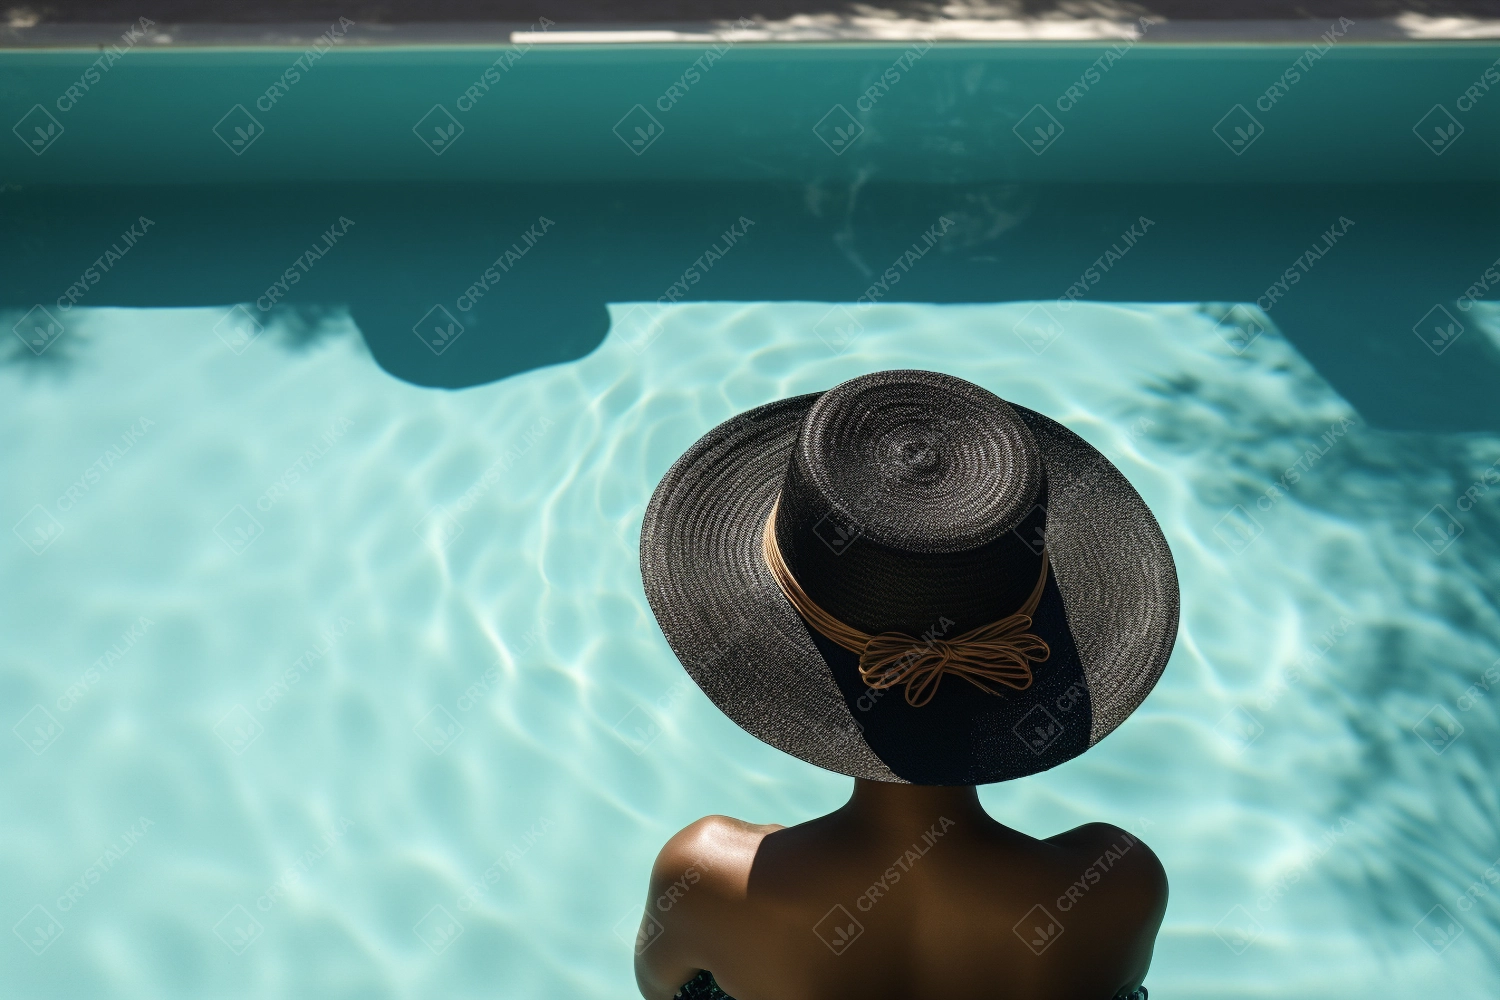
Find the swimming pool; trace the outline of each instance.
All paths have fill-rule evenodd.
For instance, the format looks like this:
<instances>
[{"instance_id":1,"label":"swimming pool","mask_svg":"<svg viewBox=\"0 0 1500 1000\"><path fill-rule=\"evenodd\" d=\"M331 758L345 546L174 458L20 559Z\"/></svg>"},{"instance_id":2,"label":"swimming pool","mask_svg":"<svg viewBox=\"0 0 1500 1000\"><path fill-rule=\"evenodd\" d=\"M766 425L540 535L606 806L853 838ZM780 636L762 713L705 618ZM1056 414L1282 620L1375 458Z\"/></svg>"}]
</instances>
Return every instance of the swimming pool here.
<instances>
[{"instance_id":1,"label":"swimming pool","mask_svg":"<svg viewBox=\"0 0 1500 1000\"><path fill-rule=\"evenodd\" d=\"M946 370L1061 420L1117 462L1161 520L1182 577L1182 632L1170 667L1146 705L1100 747L1056 770L982 791L996 817L1035 836L1098 819L1141 833L1166 864L1174 890L1148 982L1154 997L1493 996L1500 985L1497 766L1500 307L1493 305L1500 97L1459 102L1500 49L1339 44L1259 108L1306 47L1132 46L1064 110L1062 100L1107 46L733 46L678 95L667 90L703 50L671 46L332 50L260 109L299 51L129 51L65 112L57 107L94 53L0 53L2 107L17 120L40 104L60 125L39 154L25 132L0 158L0 298L9 340L0 370L0 494L15 530L2 550L0 689L17 734L0 763L3 896L16 932L0 952L0 979L13 997L632 997L631 946L651 859L666 836L707 812L791 823L837 806L849 784L763 746L725 720L683 675L652 621L636 568L640 513L667 464L711 425L741 409L886 367ZM1436 105L1459 126L1435 149L1419 125ZM490 67L501 82L460 104Z\"/></svg>"}]
</instances>

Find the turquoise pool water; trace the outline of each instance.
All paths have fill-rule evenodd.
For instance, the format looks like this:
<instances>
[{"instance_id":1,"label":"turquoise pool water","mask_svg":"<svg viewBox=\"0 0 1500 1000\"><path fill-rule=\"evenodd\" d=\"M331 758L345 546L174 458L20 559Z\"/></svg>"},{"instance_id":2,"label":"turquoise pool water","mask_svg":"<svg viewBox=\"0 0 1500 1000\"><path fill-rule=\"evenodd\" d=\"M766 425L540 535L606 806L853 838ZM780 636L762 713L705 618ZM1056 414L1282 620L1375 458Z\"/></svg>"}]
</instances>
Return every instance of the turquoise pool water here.
<instances>
[{"instance_id":1,"label":"turquoise pool water","mask_svg":"<svg viewBox=\"0 0 1500 1000\"><path fill-rule=\"evenodd\" d=\"M345 317L329 317L326 338L295 351L274 328L238 356L211 333L223 309L89 311L71 331L89 350L66 375L0 369L10 515L62 529L38 554L14 537L0 557L14 588L4 606L3 695L22 725L5 758L4 894L22 936L3 951L8 995L29 997L240 996L631 996L631 939L651 857L670 832L709 811L788 823L836 806L849 784L763 746L729 724L683 676L654 626L637 578L636 539L643 502L670 460L711 424L743 408L883 367L921 365L958 374L1061 419L1115 459L1159 515L1177 559L1184 594L1182 638L1162 683L1140 712L1096 750L1054 771L983 792L996 816L1037 836L1098 819L1141 832L1166 862L1174 889L1150 981L1156 997L1486 996L1497 985L1494 806L1495 693L1473 692L1496 656L1492 495L1464 515L1469 530L1439 554L1411 529L1435 502L1452 510L1457 472L1476 479L1500 452L1496 436L1394 433L1372 428L1272 329L1238 357L1199 307L1078 305L1063 335L1038 356L1014 330L1033 306L879 306L859 314L865 330L842 356L809 334L828 304L710 303L669 308L652 347L639 355L613 334L588 358L454 393L411 386L380 371ZM1440 953L1413 929L1437 905L1463 929ZM1441 754L1433 752L1432 711L1464 728ZM1256 500L1299 460L1306 470L1267 510ZM1256 520L1260 534L1240 547L1236 503Z\"/></svg>"},{"instance_id":2,"label":"turquoise pool water","mask_svg":"<svg viewBox=\"0 0 1500 1000\"><path fill-rule=\"evenodd\" d=\"M789 824L837 807L850 785L753 741L714 710L673 661L641 594L636 555L641 512L659 475L705 429L742 409L890 366L949 371L1065 422L1116 461L1160 518L1182 576L1182 635L1162 682L1139 712L1095 750L1051 772L982 791L997 818L1038 837L1100 819L1143 835L1167 866L1173 892L1149 981L1153 998L1493 997L1500 989L1500 718L1500 409L1500 308L1488 301L1500 211L1492 154L1500 97L1462 111L1467 133L1439 156L1411 131L1429 107L1460 94L1500 54L1493 47L1337 49L1269 114L1264 142L1238 157L1211 130L1224 109L1262 93L1298 51L1138 47L1070 117L1059 145L1036 157L1011 128L1099 56L1085 47L936 49L862 120L870 133L837 155L812 130L828 106L874 84L900 47L755 51L745 46L676 106L660 144L636 157L610 126L681 73L681 51L531 52L439 157L410 128L496 60L495 51L333 53L274 109L263 140L239 157L211 132L224 108L260 95L296 53L132 53L64 119L67 131L39 156L18 141L0 159L0 512L15 526L0 549L0 698L15 733L0 760L0 897L14 931L0 947L0 993L21 998L306 997L632 997L632 940L652 857L669 834L708 812ZM0 109L20 116L76 80L84 53L0 53Z\"/></svg>"}]
</instances>

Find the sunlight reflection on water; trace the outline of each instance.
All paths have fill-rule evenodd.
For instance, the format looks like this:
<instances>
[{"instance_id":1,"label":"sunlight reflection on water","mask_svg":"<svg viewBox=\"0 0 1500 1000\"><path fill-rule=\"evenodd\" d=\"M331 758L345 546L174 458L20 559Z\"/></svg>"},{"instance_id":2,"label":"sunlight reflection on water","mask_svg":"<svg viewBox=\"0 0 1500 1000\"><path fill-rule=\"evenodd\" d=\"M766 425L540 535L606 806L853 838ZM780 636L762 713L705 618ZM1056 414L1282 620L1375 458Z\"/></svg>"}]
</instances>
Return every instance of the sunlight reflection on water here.
<instances>
[{"instance_id":1,"label":"sunlight reflection on water","mask_svg":"<svg viewBox=\"0 0 1500 1000\"><path fill-rule=\"evenodd\" d=\"M1238 356L1214 330L1217 313L1192 306L1077 305L1040 355L1015 329L1031 306L874 306L842 355L813 335L826 303L672 306L655 341L639 356L614 333L588 358L455 393L415 387L380 372L351 326L293 353L278 348L275 328L237 356L209 332L223 310L75 310L76 352L54 371L0 368L7 510L18 531L0 555L6 580L0 682L20 737L4 760L3 872L16 933L3 965L18 996L632 997L630 944L652 857L669 834L707 812L789 824L837 806L849 784L751 740L713 709L672 659L642 596L635 550L644 503L670 462L713 424L747 407L887 367L946 370L1061 420L1112 457L1152 506L1174 551L1183 587L1183 626L1173 661L1147 704L1100 747L1054 771L983 791L998 819L1038 836L1097 819L1141 832L1166 864L1174 892L1149 981L1153 997L1493 996L1500 931L1496 863L1496 655L1497 492L1461 508L1456 500L1500 455L1495 439L1372 430L1273 329Z\"/></svg>"}]
</instances>

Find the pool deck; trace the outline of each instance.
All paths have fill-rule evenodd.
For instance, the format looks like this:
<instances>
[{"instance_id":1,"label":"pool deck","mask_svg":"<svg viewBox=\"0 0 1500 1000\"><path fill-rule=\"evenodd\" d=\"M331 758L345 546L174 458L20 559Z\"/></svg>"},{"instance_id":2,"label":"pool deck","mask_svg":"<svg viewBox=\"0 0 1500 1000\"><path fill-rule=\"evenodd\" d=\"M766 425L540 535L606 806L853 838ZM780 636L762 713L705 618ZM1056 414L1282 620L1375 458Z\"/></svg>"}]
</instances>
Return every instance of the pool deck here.
<instances>
[{"instance_id":1,"label":"pool deck","mask_svg":"<svg viewBox=\"0 0 1500 1000\"><path fill-rule=\"evenodd\" d=\"M1207 3L1200 0L997 2L981 0L943 4L905 0L868 5L815 0L759 0L754 5L726 0L637 0L627 6L599 1L538 4L528 0L412 2L262 0L230 6L191 0L168 0L150 6L155 30L141 43L155 46L294 45L310 43L342 17L360 26L344 40L353 45L465 44L528 41L587 43L700 43L731 37L738 42L893 41L928 38L956 41L1085 41L1129 38L1151 43L1312 42L1343 18L1359 27L1350 39L1374 43L1500 39L1500 0L1333 0ZM118 0L81 0L69 4L47 3L10 7L0 28L0 48L46 48L109 45L142 16L139 4ZM534 30L548 20L545 35Z\"/></svg>"}]
</instances>

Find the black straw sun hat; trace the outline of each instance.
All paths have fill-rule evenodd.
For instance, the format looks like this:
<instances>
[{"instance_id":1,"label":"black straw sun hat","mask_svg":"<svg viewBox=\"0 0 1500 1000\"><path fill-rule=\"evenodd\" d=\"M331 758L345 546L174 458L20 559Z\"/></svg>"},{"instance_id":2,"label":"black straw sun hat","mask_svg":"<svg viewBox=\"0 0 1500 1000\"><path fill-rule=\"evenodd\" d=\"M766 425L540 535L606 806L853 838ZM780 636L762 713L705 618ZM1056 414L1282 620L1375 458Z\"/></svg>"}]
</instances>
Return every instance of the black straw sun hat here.
<instances>
[{"instance_id":1,"label":"black straw sun hat","mask_svg":"<svg viewBox=\"0 0 1500 1000\"><path fill-rule=\"evenodd\" d=\"M925 371L883 371L747 411L716 426L675 462L658 485L645 514L640 544L645 593L671 648L713 703L753 736L808 762L842 774L884 781L945 785L989 783L1043 771L1081 753L1117 727L1149 694L1165 666L1176 636L1179 592L1171 554L1154 517L1128 481L1102 454L1057 422L956 377Z\"/></svg>"}]
</instances>

